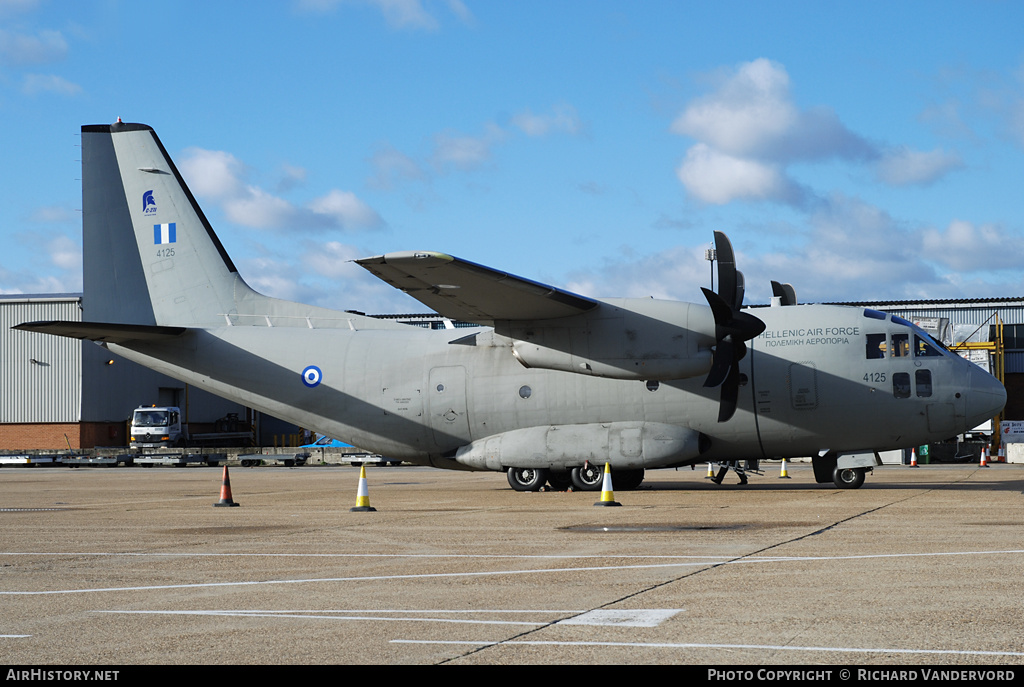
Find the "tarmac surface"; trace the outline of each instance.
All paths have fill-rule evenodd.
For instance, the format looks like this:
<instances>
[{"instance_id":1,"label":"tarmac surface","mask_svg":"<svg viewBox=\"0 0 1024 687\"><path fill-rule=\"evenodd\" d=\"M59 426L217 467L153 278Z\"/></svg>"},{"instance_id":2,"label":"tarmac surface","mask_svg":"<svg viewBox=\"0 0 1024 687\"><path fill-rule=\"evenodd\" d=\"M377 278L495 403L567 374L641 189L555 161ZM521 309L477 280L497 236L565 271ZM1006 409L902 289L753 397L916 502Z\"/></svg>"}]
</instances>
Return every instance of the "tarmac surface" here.
<instances>
[{"instance_id":1,"label":"tarmac surface","mask_svg":"<svg viewBox=\"0 0 1024 687\"><path fill-rule=\"evenodd\" d=\"M231 468L231 488L238 508L213 508L220 497L220 468L0 468L0 661L7 664L110 665L155 664L633 664L1022 665L1024 655L1024 466L882 466L856 491L815 484L809 465L790 465L788 480L769 462L765 474L740 487L732 473L717 487L698 470L653 471L638 491L615 491L620 508L595 508L596 492L513 493L502 474L450 472L412 466L367 469L372 513L353 512L359 471L351 467Z\"/></svg>"}]
</instances>

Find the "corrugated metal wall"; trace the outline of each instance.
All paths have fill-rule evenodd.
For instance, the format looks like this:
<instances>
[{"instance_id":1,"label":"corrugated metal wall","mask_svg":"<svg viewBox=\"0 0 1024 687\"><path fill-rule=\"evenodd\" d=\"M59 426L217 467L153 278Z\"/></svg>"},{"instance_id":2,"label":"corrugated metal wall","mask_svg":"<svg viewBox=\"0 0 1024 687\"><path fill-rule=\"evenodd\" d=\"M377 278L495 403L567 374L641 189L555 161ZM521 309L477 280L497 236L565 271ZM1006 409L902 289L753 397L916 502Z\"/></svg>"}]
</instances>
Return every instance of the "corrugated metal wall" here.
<instances>
[{"instance_id":1,"label":"corrugated metal wall","mask_svg":"<svg viewBox=\"0 0 1024 687\"><path fill-rule=\"evenodd\" d=\"M80 299L76 297L45 297L35 298L19 297L0 300L0 423L43 423L78 422L81 416L82 342L72 339L15 330L10 327L24 322L40 320L81 320Z\"/></svg>"}]
</instances>

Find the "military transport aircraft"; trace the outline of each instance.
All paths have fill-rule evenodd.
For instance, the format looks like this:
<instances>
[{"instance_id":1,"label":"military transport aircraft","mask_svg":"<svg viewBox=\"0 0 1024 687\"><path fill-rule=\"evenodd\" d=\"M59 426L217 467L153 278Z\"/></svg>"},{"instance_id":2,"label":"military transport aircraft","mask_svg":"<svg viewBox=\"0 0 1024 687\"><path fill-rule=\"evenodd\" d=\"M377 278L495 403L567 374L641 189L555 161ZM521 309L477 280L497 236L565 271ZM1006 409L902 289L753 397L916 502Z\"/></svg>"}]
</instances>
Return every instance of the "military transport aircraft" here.
<instances>
[{"instance_id":1,"label":"military transport aircraft","mask_svg":"<svg viewBox=\"0 0 1024 687\"><path fill-rule=\"evenodd\" d=\"M504 471L516 490L537 490L546 484L599 490L603 465L609 462L619 488L639 485L645 470L750 459L812 456L816 479L849 489L861 486L866 471L881 463L877 452L950 438L999 413L1007 397L1001 384L981 368L953 354L908 321L871 309L797 304L793 288L776 284L772 308L743 309L743 282L726 235L717 232L719 291L704 290L706 305L641 298L594 299L435 252L399 252L358 260L361 266L445 316L479 325L473 329L432 330L266 297L247 286L152 128L119 122L82 127L84 288L83 321L25 322L19 329L94 340L125 358L256 409L387 456L441 468Z\"/></svg>"}]
</instances>

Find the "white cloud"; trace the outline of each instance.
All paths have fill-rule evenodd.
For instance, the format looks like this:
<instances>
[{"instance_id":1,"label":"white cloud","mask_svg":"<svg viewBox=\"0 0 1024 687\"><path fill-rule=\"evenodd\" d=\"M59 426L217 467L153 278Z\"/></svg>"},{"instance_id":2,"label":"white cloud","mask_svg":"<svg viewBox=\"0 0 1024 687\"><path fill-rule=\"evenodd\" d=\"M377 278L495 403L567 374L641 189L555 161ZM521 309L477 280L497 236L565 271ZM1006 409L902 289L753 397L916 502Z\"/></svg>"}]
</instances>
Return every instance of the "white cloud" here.
<instances>
[{"instance_id":1,"label":"white cloud","mask_svg":"<svg viewBox=\"0 0 1024 687\"><path fill-rule=\"evenodd\" d=\"M426 8L421 0L295 0L295 6L302 11L322 13L330 12L342 5L352 6L367 5L380 12L389 26L394 29L435 31L440 27L440 23L433 13ZM464 24L471 25L474 21L473 15L461 0L447 0L445 3L450 11Z\"/></svg>"},{"instance_id":2,"label":"white cloud","mask_svg":"<svg viewBox=\"0 0 1024 687\"><path fill-rule=\"evenodd\" d=\"M692 137L734 155L745 155L758 152L769 143L787 134L798 121L798 113L790 101L789 88L789 76L781 65L762 58L741 65L736 72L724 81L716 92L696 100L673 122L671 130L676 133Z\"/></svg>"},{"instance_id":3,"label":"white cloud","mask_svg":"<svg viewBox=\"0 0 1024 687\"><path fill-rule=\"evenodd\" d=\"M558 132L576 135L583 131L583 125L576 111L572 106L565 104L560 104L555 106L550 114L534 114L528 109L518 114L512 118L512 123L527 135L533 137L539 137Z\"/></svg>"},{"instance_id":4,"label":"white cloud","mask_svg":"<svg viewBox=\"0 0 1024 687\"><path fill-rule=\"evenodd\" d=\"M35 34L23 34L0 29L0 59L6 63L19 65L48 63L64 59L68 51L68 45L60 31L48 30L42 30Z\"/></svg>"},{"instance_id":5,"label":"white cloud","mask_svg":"<svg viewBox=\"0 0 1024 687\"><path fill-rule=\"evenodd\" d=\"M287 164L282 166L282 177L277 186L278 192L287 192L304 184L307 177L307 171L303 168Z\"/></svg>"},{"instance_id":6,"label":"white cloud","mask_svg":"<svg viewBox=\"0 0 1024 687\"><path fill-rule=\"evenodd\" d=\"M82 90L81 86L55 75L31 74L25 74L22 91L29 95L36 95L42 93L54 93L59 95L72 96L80 94Z\"/></svg>"},{"instance_id":7,"label":"white cloud","mask_svg":"<svg viewBox=\"0 0 1024 687\"><path fill-rule=\"evenodd\" d=\"M876 172L880 180L890 185L899 186L918 184L929 184L939 179L949 172L964 167L963 162L958 155L939 150L925 151L916 151L902 146L886 152L877 163Z\"/></svg>"},{"instance_id":8,"label":"white cloud","mask_svg":"<svg viewBox=\"0 0 1024 687\"><path fill-rule=\"evenodd\" d=\"M57 206L44 206L36 209L30 217L30 221L40 223L63 223L80 222L80 215L69 208Z\"/></svg>"},{"instance_id":9,"label":"white cloud","mask_svg":"<svg viewBox=\"0 0 1024 687\"><path fill-rule=\"evenodd\" d=\"M380 227L385 223L378 214L352 192L335 189L301 206L245 181L247 169L243 163L228 152L188 148L179 168L196 196L208 198L220 204L229 220L240 225L263 229L276 229L311 230L329 228L348 230ZM290 167L292 177L304 177L305 173L301 168Z\"/></svg>"},{"instance_id":10,"label":"white cloud","mask_svg":"<svg viewBox=\"0 0 1024 687\"><path fill-rule=\"evenodd\" d=\"M1002 226L956 220L944 229L914 229L877 207L856 198L835 194L814 205L805 234L781 233L758 227L736 232L730 237L737 254L737 265L746 277L747 303L767 303L771 295L770 280L793 283L800 302L848 302L855 301L986 297L1019 293L1024 286L1019 267L1024 261L1024 241ZM567 288L582 294L597 297L654 297L704 303L699 287L709 285L710 269L702 257L707 242L693 238L685 244L647 255L623 249L620 258L593 269L571 273Z\"/></svg>"},{"instance_id":11,"label":"white cloud","mask_svg":"<svg viewBox=\"0 0 1024 687\"><path fill-rule=\"evenodd\" d=\"M431 14L427 12L420 0L369 0L369 2L380 10L388 24L394 28L434 30L438 29L438 22Z\"/></svg>"},{"instance_id":12,"label":"white cloud","mask_svg":"<svg viewBox=\"0 0 1024 687\"><path fill-rule=\"evenodd\" d=\"M411 180L423 180L427 178L427 174L415 160L389 145L385 144L378 148L370 160L371 164L375 171L374 175L368 182L372 187L380 189L392 189L398 181Z\"/></svg>"},{"instance_id":13,"label":"white cloud","mask_svg":"<svg viewBox=\"0 0 1024 687\"><path fill-rule=\"evenodd\" d=\"M66 236L59 236L48 242L47 247L51 261L56 266L65 270L80 270L82 266L82 248L80 243L73 240Z\"/></svg>"},{"instance_id":14,"label":"white cloud","mask_svg":"<svg viewBox=\"0 0 1024 687\"><path fill-rule=\"evenodd\" d=\"M1005 228L995 224L975 224L961 220L953 220L944 231L929 229L922 232L922 253L926 258L953 270L964 272L999 270L1018 271L1024 262L1024 239L1008 232Z\"/></svg>"},{"instance_id":15,"label":"white cloud","mask_svg":"<svg viewBox=\"0 0 1024 687\"><path fill-rule=\"evenodd\" d=\"M243 185L240 179L245 173L243 164L229 153L221 151L211 151L193 147L185 150L185 156L180 162L179 166L191 190L198 195L216 198L226 198L242 193Z\"/></svg>"},{"instance_id":16,"label":"white cloud","mask_svg":"<svg viewBox=\"0 0 1024 687\"><path fill-rule=\"evenodd\" d=\"M701 201L722 204L737 199L773 200L793 204L803 203L811 194L788 176L787 165L796 162L820 161L837 158L861 162L878 157L875 147L845 127L834 112L828 107L798 108L792 100L789 75L781 64L762 58L741 65L719 77L715 91L691 102L671 125L671 132L697 139L678 170L678 177L688 192Z\"/></svg>"},{"instance_id":17,"label":"white cloud","mask_svg":"<svg viewBox=\"0 0 1024 687\"><path fill-rule=\"evenodd\" d=\"M463 170L469 170L481 166L490 159L492 147L505 139L505 133L498 127L490 124L483 135L477 136L462 135L451 132L442 132L434 136L434 147L431 156L431 161L434 167L440 171L453 167Z\"/></svg>"},{"instance_id":18,"label":"white cloud","mask_svg":"<svg viewBox=\"0 0 1024 687\"><path fill-rule=\"evenodd\" d=\"M335 189L331 191L326 195L311 201L307 206L315 213L330 219L330 223L341 228L373 227L382 225L382 221L378 214L365 203L357 198L354 193Z\"/></svg>"},{"instance_id":19,"label":"white cloud","mask_svg":"<svg viewBox=\"0 0 1024 687\"><path fill-rule=\"evenodd\" d=\"M223 199L222 205L229 220L235 223L245 226L264 229L284 228L289 226L296 217L296 207L286 200L268 193L260 188L253 186L245 186L243 191L235 195ZM297 229L302 227L293 227Z\"/></svg>"},{"instance_id":20,"label":"white cloud","mask_svg":"<svg viewBox=\"0 0 1024 687\"><path fill-rule=\"evenodd\" d=\"M677 171L678 178L692 195L703 202L713 204L724 204L734 200L779 200L794 203L800 195L798 187L781 173L779 167L754 160L730 156L701 143L692 147Z\"/></svg>"}]
</instances>

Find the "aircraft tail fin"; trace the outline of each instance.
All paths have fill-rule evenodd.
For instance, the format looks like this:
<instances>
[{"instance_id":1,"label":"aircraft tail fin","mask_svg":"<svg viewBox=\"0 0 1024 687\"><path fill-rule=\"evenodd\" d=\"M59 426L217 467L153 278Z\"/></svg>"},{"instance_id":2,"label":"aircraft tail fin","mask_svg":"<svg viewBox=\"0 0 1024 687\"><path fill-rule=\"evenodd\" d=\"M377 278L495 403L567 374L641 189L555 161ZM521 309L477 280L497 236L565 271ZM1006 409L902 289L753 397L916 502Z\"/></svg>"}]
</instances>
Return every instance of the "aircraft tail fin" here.
<instances>
[{"instance_id":1,"label":"aircraft tail fin","mask_svg":"<svg viewBox=\"0 0 1024 687\"><path fill-rule=\"evenodd\" d=\"M348 326L354 316L327 309L279 300L257 293L245 283L152 127L119 121L111 125L82 126L83 240L84 278L83 319L93 322L176 327L213 327L231 325L326 327Z\"/></svg>"}]
</instances>

